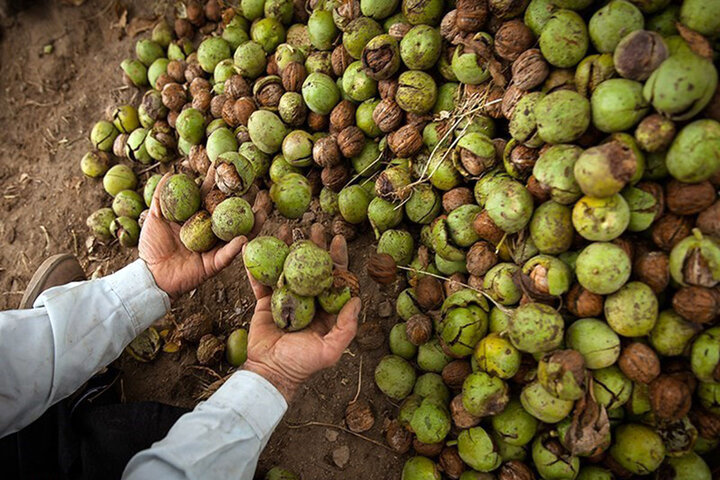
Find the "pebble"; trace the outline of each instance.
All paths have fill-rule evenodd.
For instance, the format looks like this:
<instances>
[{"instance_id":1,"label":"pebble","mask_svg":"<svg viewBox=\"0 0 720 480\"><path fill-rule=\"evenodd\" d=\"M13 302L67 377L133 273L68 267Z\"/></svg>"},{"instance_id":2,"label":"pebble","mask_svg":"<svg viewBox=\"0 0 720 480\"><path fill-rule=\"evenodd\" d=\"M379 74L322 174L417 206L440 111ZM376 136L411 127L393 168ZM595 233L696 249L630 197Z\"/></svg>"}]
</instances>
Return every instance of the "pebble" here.
<instances>
[{"instance_id":1,"label":"pebble","mask_svg":"<svg viewBox=\"0 0 720 480\"><path fill-rule=\"evenodd\" d=\"M327 429L325 431L325 439L329 442L335 442L339 436L339 432L337 430Z\"/></svg>"},{"instance_id":2,"label":"pebble","mask_svg":"<svg viewBox=\"0 0 720 480\"><path fill-rule=\"evenodd\" d=\"M385 300L378 305L377 309L377 313L379 317L383 318L387 318L391 316L392 314L393 309L391 304L389 301Z\"/></svg>"},{"instance_id":3,"label":"pebble","mask_svg":"<svg viewBox=\"0 0 720 480\"><path fill-rule=\"evenodd\" d=\"M348 446L344 445L334 449L332 453L332 457L333 461L338 468L342 469L348 464L350 457L350 450Z\"/></svg>"}]
</instances>

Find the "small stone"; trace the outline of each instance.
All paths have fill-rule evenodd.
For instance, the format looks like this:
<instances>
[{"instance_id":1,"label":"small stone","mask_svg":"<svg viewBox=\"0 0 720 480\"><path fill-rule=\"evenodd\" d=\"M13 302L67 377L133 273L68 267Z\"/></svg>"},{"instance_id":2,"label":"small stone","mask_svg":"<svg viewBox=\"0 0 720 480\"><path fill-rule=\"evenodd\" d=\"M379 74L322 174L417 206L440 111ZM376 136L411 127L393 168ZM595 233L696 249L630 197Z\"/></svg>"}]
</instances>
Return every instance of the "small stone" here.
<instances>
[{"instance_id":1,"label":"small stone","mask_svg":"<svg viewBox=\"0 0 720 480\"><path fill-rule=\"evenodd\" d=\"M386 300L380 303L377 308L377 315L382 318L387 318L391 316L393 311L393 308L390 302Z\"/></svg>"},{"instance_id":2,"label":"small stone","mask_svg":"<svg viewBox=\"0 0 720 480\"><path fill-rule=\"evenodd\" d=\"M332 452L332 457L333 461L338 468L344 469L348 463L350 458L350 450L348 446L344 445L337 448Z\"/></svg>"},{"instance_id":3,"label":"small stone","mask_svg":"<svg viewBox=\"0 0 720 480\"><path fill-rule=\"evenodd\" d=\"M326 429L325 432L325 439L329 442L335 442L339 436L339 432L335 430L330 429Z\"/></svg>"}]
</instances>

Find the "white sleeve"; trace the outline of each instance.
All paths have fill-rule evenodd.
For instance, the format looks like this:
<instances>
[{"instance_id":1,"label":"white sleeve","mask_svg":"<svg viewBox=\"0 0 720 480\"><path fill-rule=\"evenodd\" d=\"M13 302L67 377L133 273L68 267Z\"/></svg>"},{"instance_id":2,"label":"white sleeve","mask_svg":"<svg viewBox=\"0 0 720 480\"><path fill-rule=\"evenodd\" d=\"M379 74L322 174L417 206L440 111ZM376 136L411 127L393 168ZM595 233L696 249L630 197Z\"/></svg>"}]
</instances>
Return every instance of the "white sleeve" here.
<instances>
[{"instance_id":1,"label":"white sleeve","mask_svg":"<svg viewBox=\"0 0 720 480\"><path fill-rule=\"evenodd\" d=\"M231 479L252 480L260 453L287 409L287 404L284 398L273 385L257 374L247 371L237 371L207 400L179 419L165 438L132 458L123 475L123 480L156 479L184 479L223 480Z\"/></svg>"},{"instance_id":2,"label":"white sleeve","mask_svg":"<svg viewBox=\"0 0 720 480\"><path fill-rule=\"evenodd\" d=\"M0 357L2 364L0 371L0 437L19 430L36 419L50 406L71 394L99 370L117 358L128 344L139 334L167 312L170 305L168 296L156 285L150 272L142 260L138 260L119 271L101 279L74 283L49 289L38 297L32 309L0 312Z\"/></svg>"}]
</instances>

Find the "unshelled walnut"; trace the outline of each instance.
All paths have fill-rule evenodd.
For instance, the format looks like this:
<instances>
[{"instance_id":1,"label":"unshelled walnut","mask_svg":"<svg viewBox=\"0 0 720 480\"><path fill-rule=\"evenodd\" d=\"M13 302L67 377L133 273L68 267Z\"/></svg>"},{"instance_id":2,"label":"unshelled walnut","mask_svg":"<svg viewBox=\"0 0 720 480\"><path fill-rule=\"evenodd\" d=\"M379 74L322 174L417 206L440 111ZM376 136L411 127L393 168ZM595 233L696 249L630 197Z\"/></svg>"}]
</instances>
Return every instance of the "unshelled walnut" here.
<instances>
[{"instance_id":1,"label":"unshelled walnut","mask_svg":"<svg viewBox=\"0 0 720 480\"><path fill-rule=\"evenodd\" d=\"M378 253L370 256L368 260L367 269L368 275L377 282L383 284L391 284L396 280L397 272L397 266L393 258L388 254L382 253Z\"/></svg>"},{"instance_id":2,"label":"unshelled walnut","mask_svg":"<svg viewBox=\"0 0 720 480\"><path fill-rule=\"evenodd\" d=\"M464 381L472 372L472 368L470 364L467 360L453 360L444 367L442 371L442 377L445 384L449 387L457 390L461 389Z\"/></svg>"},{"instance_id":3,"label":"unshelled walnut","mask_svg":"<svg viewBox=\"0 0 720 480\"><path fill-rule=\"evenodd\" d=\"M378 82L378 91L382 100L388 98L394 99L398 89L399 84L397 78L390 78L392 79L382 80Z\"/></svg>"},{"instance_id":4,"label":"unshelled walnut","mask_svg":"<svg viewBox=\"0 0 720 480\"><path fill-rule=\"evenodd\" d=\"M502 24L495 35L494 48L497 55L508 61L514 61L524 52L530 48L534 42L534 37L530 29L519 19L513 19Z\"/></svg>"},{"instance_id":5,"label":"unshelled walnut","mask_svg":"<svg viewBox=\"0 0 720 480\"><path fill-rule=\"evenodd\" d=\"M496 246L505 235L504 231L498 227L490 217L487 211L485 210L478 214L473 222L473 228L480 237L480 238L489 241Z\"/></svg>"},{"instance_id":6,"label":"unshelled walnut","mask_svg":"<svg viewBox=\"0 0 720 480\"><path fill-rule=\"evenodd\" d=\"M163 88L161 93L163 104L169 109L175 111L180 111L187 101L187 94L184 87L177 83L168 83Z\"/></svg>"},{"instance_id":7,"label":"unshelled walnut","mask_svg":"<svg viewBox=\"0 0 720 480\"><path fill-rule=\"evenodd\" d=\"M210 83L207 79L201 77L197 77L191 81L189 85L189 89L190 95L194 97L196 95L201 91L210 91L212 87Z\"/></svg>"},{"instance_id":8,"label":"unshelled walnut","mask_svg":"<svg viewBox=\"0 0 720 480\"><path fill-rule=\"evenodd\" d=\"M488 9L487 2L483 0L459 0L456 2L457 14L456 22L459 29L465 32L475 32L481 30L487 20L488 14Z\"/></svg>"},{"instance_id":9,"label":"unshelled walnut","mask_svg":"<svg viewBox=\"0 0 720 480\"><path fill-rule=\"evenodd\" d=\"M188 157L191 168L197 173L201 175L205 175L209 168L211 163L207 154L205 146L201 145L193 145L190 149Z\"/></svg>"},{"instance_id":10,"label":"unshelled walnut","mask_svg":"<svg viewBox=\"0 0 720 480\"><path fill-rule=\"evenodd\" d=\"M191 83L194 79L199 78L204 78L205 73L202 69L199 64L195 63L188 62L185 71L185 79L187 83Z\"/></svg>"},{"instance_id":11,"label":"unshelled walnut","mask_svg":"<svg viewBox=\"0 0 720 480\"><path fill-rule=\"evenodd\" d=\"M656 245L663 250L669 251L680 241L690 235L693 225L692 218L669 213L664 215L655 222L651 228L651 232L652 238Z\"/></svg>"},{"instance_id":12,"label":"unshelled walnut","mask_svg":"<svg viewBox=\"0 0 720 480\"><path fill-rule=\"evenodd\" d=\"M449 213L462 205L474 203L474 197L472 192L469 188L463 187L456 187L444 193L442 199L442 204L445 212Z\"/></svg>"},{"instance_id":13,"label":"unshelled walnut","mask_svg":"<svg viewBox=\"0 0 720 480\"><path fill-rule=\"evenodd\" d=\"M545 202L551 199L551 189L547 186L539 182L534 175L528 177L526 186L527 190L531 194L536 205L540 205Z\"/></svg>"},{"instance_id":14,"label":"unshelled walnut","mask_svg":"<svg viewBox=\"0 0 720 480\"><path fill-rule=\"evenodd\" d=\"M404 119L404 112L396 102L394 99L387 98L381 101L376 107L373 112L373 119L382 132L386 133L391 132L397 129L401 126Z\"/></svg>"},{"instance_id":15,"label":"unshelled walnut","mask_svg":"<svg viewBox=\"0 0 720 480\"><path fill-rule=\"evenodd\" d=\"M222 117L225 122L232 128L242 125L247 126L250 115L256 110L256 105L254 100L250 97L243 97L234 101L230 100L226 101L223 106Z\"/></svg>"},{"instance_id":16,"label":"unshelled walnut","mask_svg":"<svg viewBox=\"0 0 720 480\"><path fill-rule=\"evenodd\" d=\"M307 76L307 72L305 66L298 62L290 62L283 70L281 74L282 84L285 90L289 92L300 92L303 84Z\"/></svg>"},{"instance_id":17,"label":"unshelled walnut","mask_svg":"<svg viewBox=\"0 0 720 480\"><path fill-rule=\"evenodd\" d=\"M410 317L406 323L406 333L409 341L413 344L417 346L424 344L429 340L432 334L432 321L427 315L421 314L416 314Z\"/></svg>"},{"instance_id":18,"label":"unshelled walnut","mask_svg":"<svg viewBox=\"0 0 720 480\"><path fill-rule=\"evenodd\" d=\"M483 277L487 272L489 270L498 263L498 258L495 252L495 248L489 241L480 240L471 246L467 254L466 263L468 272L472 275Z\"/></svg>"},{"instance_id":19,"label":"unshelled walnut","mask_svg":"<svg viewBox=\"0 0 720 480\"><path fill-rule=\"evenodd\" d=\"M676 180L671 180L666 187L666 200L668 209L673 213L679 215L691 215L699 213L708 208L717 200L717 195L715 187L708 181L693 184L680 182Z\"/></svg>"},{"instance_id":20,"label":"unshelled walnut","mask_svg":"<svg viewBox=\"0 0 720 480\"><path fill-rule=\"evenodd\" d=\"M348 100L343 100L334 107L330 115L330 133L339 133L346 128L355 124L356 106Z\"/></svg>"},{"instance_id":21,"label":"unshelled walnut","mask_svg":"<svg viewBox=\"0 0 720 480\"><path fill-rule=\"evenodd\" d=\"M440 454L438 462L445 475L454 480L459 479L462 474L465 470L465 465L460 456L457 447L445 447Z\"/></svg>"},{"instance_id":22,"label":"unshelled walnut","mask_svg":"<svg viewBox=\"0 0 720 480\"><path fill-rule=\"evenodd\" d=\"M698 215L696 225L704 234L713 236L720 237L720 200L713 202L713 204Z\"/></svg>"},{"instance_id":23,"label":"unshelled walnut","mask_svg":"<svg viewBox=\"0 0 720 480\"><path fill-rule=\"evenodd\" d=\"M313 147L313 158L316 164L322 167L331 167L337 165L342 159L340 151L335 137L331 136L327 136L316 141Z\"/></svg>"},{"instance_id":24,"label":"unshelled walnut","mask_svg":"<svg viewBox=\"0 0 720 480\"><path fill-rule=\"evenodd\" d=\"M720 313L720 292L715 288L710 288L698 286L687 286L679 289L674 295L672 300L672 304L675 311L688 321L703 324L709 323L716 319Z\"/></svg>"},{"instance_id":25,"label":"unshelled walnut","mask_svg":"<svg viewBox=\"0 0 720 480\"><path fill-rule=\"evenodd\" d=\"M311 111L308 115L307 121L308 125L312 131L317 132L327 131L329 124L329 115L321 115Z\"/></svg>"},{"instance_id":26,"label":"unshelled walnut","mask_svg":"<svg viewBox=\"0 0 720 480\"><path fill-rule=\"evenodd\" d=\"M351 403L346 407L345 414L345 420L348 427L351 431L358 433L366 432L371 429L375 422L375 418L371 407L368 402L362 399L360 399Z\"/></svg>"},{"instance_id":27,"label":"unshelled walnut","mask_svg":"<svg viewBox=\"0 0 720 480\"><path fill-rule=\"evenodd\" d=\"M512 69L512 81L514 86L523 91L530 90L542 84L546 79L550 73L550 69L549 65L541 53L539 49L530 49L525 51L513 62Z\"/></svg>"},{"instance_id":28,"label":"unshelled walnut","mask_svg":"<svg viewBox=\"0 0 720 480\"><path fill-rule=\"evenodd\" d=\"M457 10L452 10L443 17L441 22L440 29L441 36L449 43L453 43L457 37L463 34L464 32L460 30L457 24L457 18L458 14Z\"/></svg>"},{"instance_id":29,"label":"unshelled walnut","mask_svg":"<svg viewBox=\"0 0 720 480\"><path fill-rule=\"evenodd\" d=\"M167 68L167 73L176 83L182 83L186 80L184 74L186 66L185 62L182 60L173 60L168 63Z\"/></svg>"},{"instance_id":30,"label":"unshelled walnut","mask_svg":"<svg viewBox=\"0 0 720 480\"><path fill-rule=\"evenodd\" d=\"M205 195L203 200L203 204L208 212L212 214L217 206L223 201L227 199L227 195L218 189L213 189Z\"/></svg>"},{"instance_id":31,"label":"unshelled walnut","mask_svg":"<svg viewBox=\"0 0 720 480\"><path fill-rule=\"evenodd\" d=\"M412 443L413 435L396 420L389 420L385 427L385 438L387 443L391 449L400 454L403 454L409 451Z\"/></svg>"},{"instance_id":32,"label":"unshelled walnut","mask_svg":"<svg viewBox=\"0 0 720 480\"><path fill-rule=\"evenodd\" d=\"M211 99L210 106L210 111L211 115L215 118L222 118L222 110L225 103L230 98L223 94L224 95L219 95L215 96Z\"/></svg>"},{"instance_id":33,"label":"unshelled walnut","mask_svg":"<svg viewBox=\"0 0 720 480\"><path fill-rule=\"evenodd\" d=\"M456 395L450 403L450 407L452 419L455 426L461 429L471 428L479 424L482 419L474 416L465 409L462 399L462 394Z\"/></svg>"},{"instance_id":34,"label":"unshelled walnut","mask_svg":"<svg viewBox=\"0 0 720 480\"><path fill-rule=\"evenodd\" d=\"M666 421L676 421L686 416L691 407L692 399L692 395L688 386L683 382L670 376L664 375L652 381L649 385L649 390L650 402L653 412L658 419Z\"/></svg>"},{"instance_id":35,"label":"unshelled walnut","mask_svg":"<svg viewBox=\"0 0 720 480\"><path fill-rule=\"evenodd\" d=\"M511 460L502 464L498 472L498 480L535 480L535 476L531 468L524 463L518 460Z\"/></svg>"},{"instance_id":36,"label":"unshelled walnut","mask_svg":"<svg viewBox=\"0 0 720 480\"><path fill-rule=\"evenodd\" d=\"M322 184L333 191L338 192L343 188L350 178L350 173L344 164L336 164L336 165L324 167L321 172L320 176Z\"/></svg>"},{"instance_id":37,"label":"unshelled walnut","mask_svg":"<svg viewBox=\"0 0 720 480\"><path fill-rule=\"evenodd\" d=\"M366 141L364 133L357 127L353 125L346 128L339 133L337 140L340 150L344 157L351 158L359 154L362 150Z\"/></svg>"},{"instance_id":38,"label":"unshelled walnut","mask_svg":"<svg viewBox=\"0 0 720 480\"><path fill-rule=\"evenodd\" d=\"M343 75L348 66L355 61L344 46L340 43L333 51L331 57L331 62L334 74L339 77Z\"/></svg>"},{"instance_id":39,"label":"unshelled walnut","mask_svg":"<svg viewBox=\"0 0 720 480\"><path fill-rule=\"evenodd\" d=\"M595 317L602 314L604 301L602 296L591 292L582 287L580 284L576 283L571 288L566 295L565 301L568 311L577 317L582 318Z\"/></svg>"},{"instance_id":40,"label":"unshelled walnut","mask_svg":"<svg viewBox=\"0 0 720 480\"><path fill-rule=\"evenodd\" d=\"M422 135L418 129L412 125L405 125L396 131L388 135L388 145L392 151L397 157L404 158L410 158L419 152L424 145Z\"/></svg>"},{"instance_id":41,"label":"unshelled walnut","mask_svg":"<svg viewBox=\"0 0 720 480\"><path fill-rule=\"evenodd\" d=\"M442 283L436 278L428 276L424 276L419 279L415 288L417 303L425 310L433 310L439 307L444 299L444 295Z\"/></svg>"},{"instance_id":42,"label":"unshelled walnut","mask_svg":"<svg viewBox=\"0 0 720 480\"><path fill-rule=\"evenodd\" d=\"M635 278L651 287L655 294L659 294L666 289L670 279L669 262L669 258L664 252L656 251L639 254L634 262L633 269L633 274Z\"/></svg>"},{"instance_id":43,"label":"unshelled walnut","mask_svg":"<svg viewBox=\"0 0 720 480\"><path fill-rule=\"evenodd\" d=\"M262 83L259 81L255 83L255 100L260 107L272 110L276 110L282 96L285 92L282 85L282 81L277 77L265 77Z\"/></svg>"},{"instance_id":44,"label":"unshelled walnut","mask_svg":"<svg viewBox=\"0 0 720 480\"><path fill-rule=\"evenodd\" d=\"M193 98L191 103L192 107L204 113L209 110L212 97L212 94L208 91L203 90L197 93Z\"/></svg>"},{"instance_id":45,"label":"unshelled walnut","mask_svg":"<svg viewBox=\"0 0 720 480\"><path fill-rule=\"evenodd\" d=\"M247 81L240 75L236 74L227 79L224 84L224 95L231 99L237 99L251 95L251 90L249 85Z\"/></svg>"},{"instance_id":46,"label":"unshelled walnut","mask_svg":"<svg viewBox=\"0 0 720 480\"><path fill-rule=\"evenodd\" d=\"M639 342L635 342L628 345L623 349L618 360L618 366L627 377L633 381L641 383L647 384L654 380L660 373L660 362L658 356L652 348L645 344Z\"/></svg>"}]
</instances>

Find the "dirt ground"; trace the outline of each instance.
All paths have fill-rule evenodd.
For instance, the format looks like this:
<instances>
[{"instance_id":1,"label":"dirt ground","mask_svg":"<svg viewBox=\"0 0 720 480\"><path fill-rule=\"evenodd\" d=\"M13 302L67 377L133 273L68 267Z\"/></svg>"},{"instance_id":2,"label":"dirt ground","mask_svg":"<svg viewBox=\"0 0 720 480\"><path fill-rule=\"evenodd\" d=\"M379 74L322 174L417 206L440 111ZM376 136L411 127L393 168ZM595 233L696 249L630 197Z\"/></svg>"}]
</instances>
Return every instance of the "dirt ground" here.
<instances>
[{"instance_id":1,"label":"dirt ground","mask_svg":"<svg viewBox=\"0 0 720 480\"><path fill-rule=\"evenodd\" d=\"M121 37L116 0L88 0L76 8L57 1L19 1L1 16L2 34L0 41L0 126L0 309L15 308L33 272L47 256L61 252L75 252L89 276L103 276L113 272L135 259L138 252L115 245L100 245L91 240L84 219L94 210L110 203L99 181L83 178L78 161L89 148L88 134L94 122L102 118L106 107L140 100L140 93L122 85L120 60L133 54L135 38ZM362 328L369 333L353 343L336 368L323 372L302 388L260 459L258 477L273 465L282 465L299 473L305 479L337 479L354 478L379 480L399 478L403 460L384 447L339 430L313 424L300 427L290 426L312 422L343 425L345 407L356 395L360 378L359 398L369 401L377 414L374 427L364 435L383 444L382 425L385 417L394 415L396 408L376 388L371 375L380 357L387 352L386 336L396 319L378 316L378 309L389 310L394 292L380 292L364 273L365 259L373 240L368 234L350 243L351 269L361 276L364 306L363 322L376 322L382 329L382 338L374 328ZM194 405L205 384L229 373L225 365L212 374L191 367L197 362L192 348L185 348L176 354L161 353L153 363L142 364L124 354L116 364L124 371L119 387L126 401L152 400L189 407ZM227 270L175 304L171 314L178 320L203 309L216 319L216 334L225 334L233 327L248 323L252 310L252 298L239 257ZM129 19L171 12L172 2L124 1ZM263 228L270 234L285 220L274 217ZM336 463L348 452L350 456L342 470ZM307 230L312 214L297 225ZM52 46L52 53L45 53L47 44Z\"/></svg>"}]
</instances>

